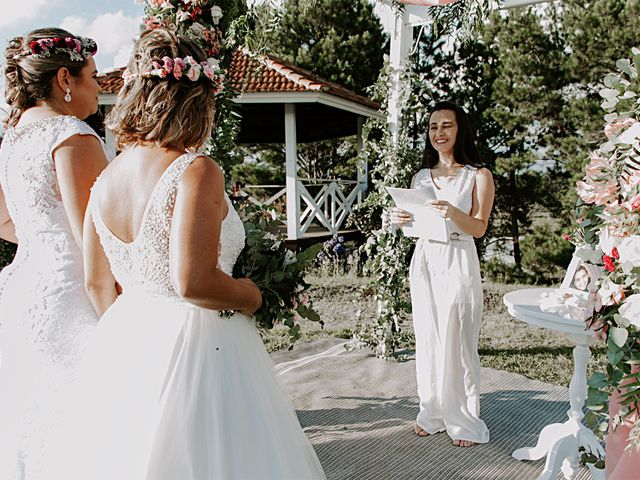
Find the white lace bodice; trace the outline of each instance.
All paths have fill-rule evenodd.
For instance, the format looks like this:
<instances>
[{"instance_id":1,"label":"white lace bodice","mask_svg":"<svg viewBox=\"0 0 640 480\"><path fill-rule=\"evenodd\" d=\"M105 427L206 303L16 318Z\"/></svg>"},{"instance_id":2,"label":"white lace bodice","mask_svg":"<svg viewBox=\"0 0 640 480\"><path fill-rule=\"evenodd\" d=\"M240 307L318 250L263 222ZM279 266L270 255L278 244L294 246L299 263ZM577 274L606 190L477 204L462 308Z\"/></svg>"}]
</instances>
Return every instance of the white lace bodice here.
<instances>
[{"instance_id":1,"label":"white lace bodice","mask_svg":"<svg viewBox=\"0 0 640 480\"><path fill-rule=\"evenodd\" d=\"M169 249L172 214L180 179L185 170L199 154L189 153L176 159L165 171L152 191L145 210L139 232L133 242L123 242L108 229L102 218L98 204L96 191L100 188L100 178L96 182L91 196L90 207L95 226L106 255L109 260L113 274L125 293L130 290L143 291L153 296L179 297L170 279ZM225 193L225 199L229 207L228 213L222 224L220 236L220 252L219 263L222 270L231 275L235 263L244 246L245 233L243 224Z\"/></svg>"},{"instance_id":2,"label":"white lace bodice","mask_svg":"<svg viewBox=\"0 0 640 480\"><path fill-rule=\"evenodd\" d=\"M52 270L61 264L65 265L66 278L73 276L82 277L82 260L80 251L73 237L70 225L61 199L52 152L64 141L75 134L80 134L98 136L86 123L73 116L57 116L43 119L15 128L10 128L6 131L0 151L0 180L10 215L14 223L21 250L29 250L30 257L37 256L43 270Z\"/></svg>"},{"instance_id":3,"label":"white lace bodice","mask_svg":"<svg viewBox=\"0 0 640 480\"><path fill-rule=\"evenodd\" d=\"M459 169L455 177L448 180L441 179L436 187L434 183L430 169L422 169L417 173L413 183L412 188L427 188L432 187L438 199L447 201L467 214L471 213L473 203L473 199L472 195L475 184L475 176L478 168L466 165ZM461 235L467 235L452 221L448 219L447 221L449 233L457 233Z\"/></svg>"}]
</instances>

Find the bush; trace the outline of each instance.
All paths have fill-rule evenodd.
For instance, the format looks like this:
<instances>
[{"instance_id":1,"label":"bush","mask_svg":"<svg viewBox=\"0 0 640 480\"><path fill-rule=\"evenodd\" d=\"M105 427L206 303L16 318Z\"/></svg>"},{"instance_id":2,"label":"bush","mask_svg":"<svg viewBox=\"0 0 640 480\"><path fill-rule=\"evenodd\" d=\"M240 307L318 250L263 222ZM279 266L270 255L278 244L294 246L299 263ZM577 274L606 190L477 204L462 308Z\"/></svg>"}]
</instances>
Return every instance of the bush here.
<instances>
[{"instance_id":1,"label":"bush","mask_svg":"<svg viewBox=\"0 0 640 480\"><path fill-rule=\"evenodd\" d=\"M561 229L548 223L534 226L532 233L525 235L521 242L522 252L522 266L532 277L535 284L555 284L561 282L566 272L567 267L571 261L574 248L572 244L563 238Z\"/></svg>"},{"instance_id":2,"label":"bush","mask_svg":"<svg viewBox=\"0 0 640 480\"><path fill-rule=\"evenodd\" d=\"M364 201L354 207L348 219L348 224L357 227L366 237L370 236L372 232L382 228L382 217L383 211L381 194L376 191L368 194Z\"/></svg>"},{"instance_id":3,"label":"bush","mask_svg":"<svg viewBox=\"0 0 640 480\"><path fill-rule=\"evenodd\" d=\"M530 284L535 282L531 275L528 274L520 269L514 264L505 262L499 259L494 257L482 263L482 272L486 278L494 282L503 284L514 283Z\"/></svg>"}]
</instances>

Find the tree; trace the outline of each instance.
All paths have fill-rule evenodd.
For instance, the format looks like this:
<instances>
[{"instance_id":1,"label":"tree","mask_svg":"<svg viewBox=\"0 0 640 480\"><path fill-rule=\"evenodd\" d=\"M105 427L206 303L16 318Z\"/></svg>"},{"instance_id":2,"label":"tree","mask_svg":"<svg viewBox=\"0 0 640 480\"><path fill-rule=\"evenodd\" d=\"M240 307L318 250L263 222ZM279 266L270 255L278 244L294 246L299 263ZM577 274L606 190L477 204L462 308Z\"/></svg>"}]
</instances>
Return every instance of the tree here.
<instances>
[{"instance_id":1,"label":"tree","mask_svg":"<svg viewBox=\"0 0 640 480\"><path fill-rule=\"evenodd\" d=\"M271 40L270 45L275 55L361 94L365 94L365 88L375 83L383 64L383 57L388 48L388 41L380 23L374 13L372 4L366 0L315 0L311 2L301 2L297 0L286 0L279 25Z\"/></svg>"}]
</instances>

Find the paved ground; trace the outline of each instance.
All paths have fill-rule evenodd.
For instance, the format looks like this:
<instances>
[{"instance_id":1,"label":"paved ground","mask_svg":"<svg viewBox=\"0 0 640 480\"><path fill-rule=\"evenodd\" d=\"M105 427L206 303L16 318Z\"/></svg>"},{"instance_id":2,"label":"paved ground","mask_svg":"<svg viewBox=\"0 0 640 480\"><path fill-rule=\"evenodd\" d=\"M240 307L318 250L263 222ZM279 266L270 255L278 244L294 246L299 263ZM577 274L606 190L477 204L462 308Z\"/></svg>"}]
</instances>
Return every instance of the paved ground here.
<instances>
[{"instance_id":1,"label":"paved ground","mask_svg":"<svg viewBox=\"0 0 640 480\"><path fill-rule=\"evenodd\" d=\"M535 480L543 469L543 461L520 462L511 458L512 451L520 447L534 445L541 428L549 423L565 421L568 407L568 389L531 380L516 374L490 369L482 369L481 402L481 415L491 431L491 443L467 449L452 446L445 433L422 439L412 433L412 427L418 408L416 395L415 366L413 361L388 362L374 358L364 350L346 351L337 338L297 345L293 352L277 352L272 355L280 378L289 390L302 425L314 445L329 480L410 480L417 479L440 480ZM575 480L591 478L584 468Z\"/></svg>"}]
</instances>

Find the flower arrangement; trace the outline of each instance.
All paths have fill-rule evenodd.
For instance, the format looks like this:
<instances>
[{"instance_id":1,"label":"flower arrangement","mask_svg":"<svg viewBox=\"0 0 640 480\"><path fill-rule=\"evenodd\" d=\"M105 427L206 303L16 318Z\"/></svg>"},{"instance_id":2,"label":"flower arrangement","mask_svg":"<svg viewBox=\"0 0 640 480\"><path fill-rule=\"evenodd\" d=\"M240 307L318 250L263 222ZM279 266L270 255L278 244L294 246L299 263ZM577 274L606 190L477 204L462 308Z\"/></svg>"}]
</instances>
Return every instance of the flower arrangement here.
<instances>
[{"instance_id":1,"label":"flower arrangement","mask_svg":"<svg viewBox=\"0 0 640 480\"><path fill-rule=\"evenodd\" d=\"M605 133L607 140L591 155L585 171L585 177L575 185L579 196L577 211L579 226L569 237L577 247L576 253L584 262L600 267L602 272L590 297L585 317L586 324L596 338L606 341L608 364L607 371L596 373L589 379L589 393L586 405L592 410L586 420L600 425L600 431L606 431L608 419L607 410L610 393L616 389L621 389L621 408L611 421L613 426L624 424L633 426L629 435L629 447L640 448L640 332L640 123L635 120L640 117L640 103L637 96L639 87L640 49L633 48L633 60L623 59L616 63L618 71L604 76L604 87L599 91L603 99L602 106L607 113L605 117Z\"/></svg>"},{"instance_id":2,"label":"flower arrangement","mask_svg":"<svg viewBox=\"0 0 640 480\"><path fill-rule=\"evenodd\" d=\"M249 277L260 289L263 296L263 305L254 315L257 323L261 328L270 329L277 324L283 324L288 327L291 346L300 337L300 320L304 318L324 324L314 308L307 292L310 286L304 279L304 275L322 247L321 243L314 245L299 253L295 253L286 247L285 239L279 229L280 223L272 210L267 207L256 206L246 203L241 206L239 210L243 219L246 237L246 244L234 268L233 277Z\"/></svg>"},{"instance_id":3,"label":"flower arrangement","mask_svg":"<svg viewBox=\"0 0 640 480\"><path fill-rule=\"evenodd\" d=\"M95 41L86 37L52 37L50 38L43 38L29 42L27 48L12 57L14 58L27 56L48 57L55 53L67 53L70 57L72 61L83 61L87 58L96 54L97 50L97 45Z\"/></svg>"},{"instance_id":4,"label":"flower arrangement","mask_svg":"<svg viewBox=\"0 0 640 480\"><path fill-rule=\"evenodd\" d=\"M190 56L183 58L177 57L173 58L166 56L162 58L162 62L152 61L153 70L136 74L132 74L126 69L123 73L123 78L126 83L136 76L141 76L146 78L155 77L162 79L172 78L179 81L185 79L194 83L198 81L202 75L212 83L214 95L220 93L223 89L222 87L224 76L221 72L220 64L217 59L210 58L206 61L198 63Z\"/></svg>"}]
</instances>

